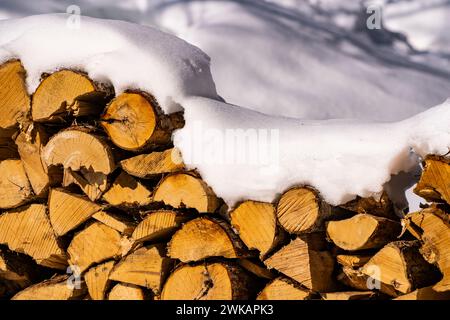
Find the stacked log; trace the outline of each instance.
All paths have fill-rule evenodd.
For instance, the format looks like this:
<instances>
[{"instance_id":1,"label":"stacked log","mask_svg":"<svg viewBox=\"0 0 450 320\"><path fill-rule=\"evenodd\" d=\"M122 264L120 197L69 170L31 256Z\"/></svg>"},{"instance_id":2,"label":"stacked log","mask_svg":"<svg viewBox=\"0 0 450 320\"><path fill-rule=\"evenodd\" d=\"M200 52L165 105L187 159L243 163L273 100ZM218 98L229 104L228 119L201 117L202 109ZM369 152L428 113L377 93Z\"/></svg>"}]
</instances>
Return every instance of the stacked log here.
<instances>
[{"instance_id":1,"label":"stacked log","mask_svg":"<svg viewBox=\"0 0 450 320\"><path fill-rule=\"evenodd\" d=\"M450 299L450 161L444 156L431 155L424 159L424 171L414 191L426 200L422 210L398 217L386 192L375 198L359 198L339 206L330 206L312 186L292 186L271 204L248 199L229 209L196 170L187 170L180 154L171 141L172 133L185 124L181 113L164 114L152 94L134 89L116 95L110 85L96 82L80 71L64 70L44 75L36 91L29 95L26 88L26 72L20 61L9 61L0 67L0 299L116 300L233 299L283 300Z\"/></svg>"}]
</instances>

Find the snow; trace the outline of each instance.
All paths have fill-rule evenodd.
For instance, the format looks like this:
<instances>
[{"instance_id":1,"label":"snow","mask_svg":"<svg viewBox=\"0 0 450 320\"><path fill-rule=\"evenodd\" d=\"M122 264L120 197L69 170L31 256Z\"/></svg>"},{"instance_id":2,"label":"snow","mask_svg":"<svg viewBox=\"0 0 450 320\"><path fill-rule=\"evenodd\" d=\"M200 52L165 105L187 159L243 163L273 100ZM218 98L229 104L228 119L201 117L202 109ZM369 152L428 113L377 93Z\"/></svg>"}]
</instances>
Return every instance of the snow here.
<instances>
[{"instance_id":1,"label":"snow","mask_svg":"<svg viewBox=\"0 0 450 320\"><path fill-rule=\"evenodd\" d=\"M316 18L304 1L291 1L292 10L288 10L276 2L268 3L261 1L234 2L200 1L167 5L158 10L155 24L163 27L202 49L212 57L211 68L218 92L226 101L268 114L307 119L355 118L365 120L393 121L403 119L444 101L450 93L450 73L439 67L446 77L438 76L436 71L428 66L415 63L407 56L376 46L364 38L359 38L330 21L330 16ZM330 0L326 8L332 7Z\"/></svg>"},{"instance_id":2,"label":"snow","mask_svg":"<svg viewBox=\"0 0 450 320\"><path fill-rule=\"evenodd\" d=\"M179 103L187 96L196 95L215 98L217 95L209 67L209 57L200 50L182 40L149 27L145 27L126 22L82 17L78 29L66 14L52 14L0 21L0 63L19 56L27 72L27 86L30 94L34 92L39 83L42 73L46 72L51 73L58 69L71 68L84 70L93 79L100 82L110 82L114 87L117 94L131 88L137 88L152 93L159 102L163 110L168 113L181 110Z\"/></svg>"},{"instance_id":3,"label":"snow","mask_svg":"<svg viewBox=\"0 0 450 320\"><path fill-rule=\"evenodd\" d=\"M393 174L414 169L418 163L418 156L429 154L447 154L450 140L450 100L404 121L387 123L340 120L316 121L291 119L269 116L246 109L203 98L194 98L184 101L186 123L186 127L175 134L174 143L182 152L184 161L192 168L198 168L202 176L227 203L232 205L242 200L249 199L272 202L276 195L294 185L311 185L318 189L325 200L334 205L341 204L353 199L355 195L366 197L382 193L384 184L388 182ZM236 135L240 138L246 137L245 143L232 136L227 136L227 132L231 131L235 133L243 128L247 134ZM239 162L240 155L245 161Z\"/></svg>"},{"instance_id":4,"label":"snow","mask_svg":"<svg viewBox=\"0 0 450 320\"><path fill-rule=\"evenodd\" d=\"M306 184L316 187L330 204L340 204L355 197L376 195L391 184L390 176L416 170L421 156L431 153L446 154L450 143L450 102L431 108L445 100L450 93L450 74L425 60L419 63L404 53L370 44L366 38L351 34L344 28L347 14L339 14L340 27L324 19L313 19L308 5L297 7L294 0L286 0L286 6L262 1L228 2L206 1L180 2L121 2L120 8L130 20L157 25L198 46L212 56L210 72L210 58L199 49L177 38L150 28L123 22L82 17L79 29L67 28L67 15L44 15L15 20L0 21L0 61L20 57L27 70L27 81L30 94L35 90L42 73L64 68L76 68L87 72L94 80L112 83L117 93L130 88L152 92L167 113L185 109L186 126L174 134L174 143L181 151L187 167L199 169L202 176L231 207L238 201L246 199L273 201L277 195L293 185ZM399 201L406 201L403 190L411 188L410 177L401 183ZM92 10L99 15L115 16L118 4L108 12ZM87 5L95 7L95 2L84 1ZM153 15L146 14L152 5ZM220 102L219 95L229 103ZM331 7L337 2L327 1Z\"/></svg>"},{"instance_id":5,"label":"snow","mask_svg":"<svg viewBox=\"0 0 450 320\"><path fill-rule=\"evenodd\" d=\"M414 47L419 50L443 52L449 54L450 52L450 3L446 0L424 0L420 1L407 3L400 2L394 3L385 6L384 14L386 22L386 26L393 30L399 31L407 35L409 40Z\"/></svg>"},{"instance_id":6,"label":"snow","mask_svg":"<svg viewBox=\"0 0 450 320\"><path fill-rule=\"evenodd\" d=\"M400 120L439 104L447 98L450 86L450 63L435 65L436 56L412 56L391 48L379 47L363 36L354 33L352 27L360 7L360 1L322 0L272 0L219 1L127 0L122 1L96 0L45 0L35 2L26 0L2 0L0 7L0 16L13 17L46 12L65 12L67 7L74 4L79 6L82 14L103 18L127 20L141 24L152 25L176 35L200 48L211 57L211 70L218 93L228 102L269 114L306 119L350 118L385 121ZM405 1L390 1L386 6L386 24L397 19L393 14L404 2L404 7L438 0L409 0ZM411 31L412 35L422 32L429 40L437 35L416 25ZM440 23L445 27L445 21L439 17L434 19L436 26ZM439 32L443 36L449 32Z\"/></svg>"}]
</instances>

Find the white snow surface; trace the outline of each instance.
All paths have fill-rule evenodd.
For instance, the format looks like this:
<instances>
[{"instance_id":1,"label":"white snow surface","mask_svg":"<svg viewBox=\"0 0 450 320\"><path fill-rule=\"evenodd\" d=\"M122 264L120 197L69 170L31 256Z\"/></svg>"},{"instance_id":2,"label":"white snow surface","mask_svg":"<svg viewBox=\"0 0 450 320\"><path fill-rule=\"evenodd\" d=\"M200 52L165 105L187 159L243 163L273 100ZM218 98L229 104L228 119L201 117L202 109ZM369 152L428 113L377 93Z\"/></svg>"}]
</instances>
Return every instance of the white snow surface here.
<instances>
[{"instance_id":1,"label":"white snow surface","mask_svg":"<svg viewBox=\"0 0 450 320\"><path fill-rule=\"evenodd\" d=\"M130 88L148 91L156 97L166 113L185 109L186 127L175 132L174 143L181 151L188 168L197 168L207 182L231 207L239 201L246 199L273 201L279 193L294 185L307 184L317 188L325 199L332 204L341 204L359 195L364 197L380 193L393 174L414 169L420 157L430 153L446 154L450 145L450 101L430 109L431 101L443 101L444 94L450 92L450 82L440 76L406 67L389 67L384 63L363 57L359 49L344 43L343 52L336 52L325 37L316 41L305 34L299 37L307 43L290 52L292 56L286 60L278 60L280 51L271 51L255 30L264 26L254 21L255 29L251 36L237 37L238 41L233 47L230 41L223 49L232 59L221 67L240 73L256 49L261 54L250 67L255 69L245 71L246 77L222 79L235 88L235 100L254 102L252 106L242 107L219 101L209 67L209 57L199 49L175 37L150 28L123 22L82 17L81 29L66 28L67 15L56 14L27 17L23 19L0 21L0 62L19 57L27 70L27 82L31 93L36 87L42 73L64 68L76 68L84 71L97 81L112 82L117 93ZM225 41L233 29L221 25L221 16L217 16L216 35L197 33L196 40L209 39L211 44ZM284 81L289 82L289 89L275 98L263 90ZM254 76L260 80L267 76L267 83L260 86L251 82ZM309 76L298 82L295 73L300 70ZM243 41L253 41L256 46L250 50ZM244 142L229 138L228 134L243 137ZM261 30L275 36L267 25ZM274 61L282 68L282 72L274 69ZM283 46L292 39L282 40L278 45ZM356 118L352 120L331 120L334 118ZM300 92L304 99L292 99ZM266 61L271 63L270 68L263 68ZM236 19L244 21L245 16L238 15ZM350 55L356 57L356 62L351 63ZM282 76L287 74L291 68L291 78ZM316 87L323 84L323 91ZM292 116L306 119L286 118ZM263 98L254 100L259 94Z\"/></svg>"},{"instance_id":2,"label":"white snow surface","mask_svg":"<svg viewBox=\"0 0 450 320\"><path fill-rule=\"evenodd\" d=\"M69 24L73 22L67 14L50 14L0 21L0 63L12 58L19 57L27 71L27 81L29 93L33 93L39 84L42 73L50 73L59 69L68 68L78 69L88 73L91 78L100 82L110 82L114 87L117 95L127 89L140 89L152 93L166 113L180 111L180 103L184 97L196 95L215 98L217 95L209 67L209 57L200 50L180 39L153 28L116 20L105 20L83 17L78 29Z\"/></svg>"},{"instance_id":3,"label":"white snow surface","mask_svg":"<svg viewBox=\"0 0 450 320\"><path fill-rule=\"evenodd\" d=\"M390 180L392 174L411 170L417 165L418 157L430 154L445 154L449 151L450 141L450 100L413 117L399 122L386 123L345 120L312 121L283 118L270 116L239 107L203 98L194 98L184 101L186 124L185 128L176 132L174 140L176 146L181 149L184 160L192 167L198 167L202 175L218 194L231 204L247 199L273 202L275 195L294 185L311 185L318 189L326 201L334 205L345 203L358 195L364 197L381 194L384 184ZM232 139L227 139L227 130L242 130L277 130L276 139L269 132L267 139L263 134L258 135L255 143L240 143ZM262 154L252 160L251 155L255 151ZM247 142L251 140L251 131L247 131ZM243 156L243 163L239 163L239 156Z\"/></svg>"}]
</instances>

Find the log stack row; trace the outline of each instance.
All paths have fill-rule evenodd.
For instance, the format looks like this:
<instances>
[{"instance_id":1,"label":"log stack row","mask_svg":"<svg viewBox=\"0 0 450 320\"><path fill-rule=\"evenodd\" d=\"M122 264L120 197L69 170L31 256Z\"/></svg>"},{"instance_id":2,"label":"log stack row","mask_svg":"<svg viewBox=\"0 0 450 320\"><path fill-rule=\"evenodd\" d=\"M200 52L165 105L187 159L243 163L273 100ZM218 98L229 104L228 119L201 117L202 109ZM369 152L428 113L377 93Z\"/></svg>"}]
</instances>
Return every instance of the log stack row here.
<instances>
[{"instance_id":1,"label":"log stack row","mask_svg":"<svg viewBox=\"0 0 450 320\"><path fill-rule=\"evenodd\" d=\"M285 191L273 204L247 200L232 208L227 207L195 170L186 170L180 154L171 142L172 132L184 126L183 113L164 114L152 95L135 89L116 95L111 86L94 82L80 71L62 70L43 75L41 83L31 96L26 92L26 73L20 61L13 60L0 66L0 297L4 299L164 300L179 299L286 299L299 300L314 299L337 300L374 299L450 299L450 162L445 156L430 155L424 161L423 174L414 191L427 202L421 211L403 215L398 213L385 193L376 198L359 198L337 207L325 203L318 192L309 186L297 186Z\"/></svg>"}]
</instances>

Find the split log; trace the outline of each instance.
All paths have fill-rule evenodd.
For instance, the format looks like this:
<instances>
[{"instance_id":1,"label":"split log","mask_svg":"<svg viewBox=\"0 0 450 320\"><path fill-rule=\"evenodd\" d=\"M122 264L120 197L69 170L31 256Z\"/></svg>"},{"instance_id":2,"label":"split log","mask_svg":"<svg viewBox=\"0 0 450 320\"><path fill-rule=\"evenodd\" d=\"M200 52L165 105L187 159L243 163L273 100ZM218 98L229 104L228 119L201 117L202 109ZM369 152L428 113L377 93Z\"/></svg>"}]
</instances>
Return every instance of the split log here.
<instances>
[{"instance_id":1,"label":"split log","mask_svg":"<svg viewBox=\"0 0 450 320\"><path fill-rule=\"evenodd\" d=\"M27 175L34 193L37 196L41 198L46 198L50 184L54 183L55 178L52 173L48 171L41 158L41 151L43 147L48 141L47 135L43 127L36 124L28 126L27 130L20 133L15 140L15 142L18 148L18 152L23 163L25 171Z\"/></svg>"},{"instance_id":2,"label":"split log","mask_svg":"<svg viewBox=\"0 0 450 320\"><path fill-rule=\"evenodd\" d=\"M123 170L129 174L136 177L145 179L154 177L161 174L178 172L184 170L184 166L181 155L179 150L175 148L172 148L161 152L154 152L147 154L143 154L127 159L121 161L120 164Z\"/></svg>"},{"instance_id":3,"label":"split log","mask_svg":"<svg viewBox=\"0 0 450 320\"><path fill-rule=\"evenodd\" d=\"M307 300L311 298L311 292L303 288L296 284L291 280L282 277L278 277L265 286L265 288L257 295L257 300Z\"/></svg>"},{"instance_id":4,"label":"split log","mask_svg":"<svg viewBox=\"0 0 450 320\"><path fill-rule=\"evenodd\" d=\"M179 213L175 211L171 210L159 210L148 213L135 229L132 235L132 240L137 243L142 242L149 242L161 240L166 239L173 235L176 230L180 228L182 223L186 222L189 218L187 215Z\"/></svg>"},{"instance_id":5,"label":"split log","mask_svg":"<svg viewBox=\"0 0 450 320\"><path fill-rule=\"evenodd\" d=\"M15 127L20 122L26 118L30 108L30 98L27 91L25 81L26 73L20 61L14 60L6 63L0 66L0 130Z\"/></svg>"},{"instance_id":6,"label":"split log","mask_svg":"<svg viewBox=\"0 0 450 320\"><path fill-rule=\"evenodd\" d=\"M325 220L332 216L332 210L330 206L321 200L316 192L309 188L303 187L301 188L293 188L284 193L279 200L277 207L277 214L279 223L284 229L290 233L296 234L309 233L323 230Z\"/></svg>"},{"instance_id":7,"label":"split log","mask_svg":"<svg viewBox=\"0 0 450 320\"><path fill-rule=\"evenodd\" d=\"M431 202L445 202L450 205L450 159L448 158L436 156L427 156L424 162L424 168L421 177L414 190L415 193L420 196Z\"/></svg>"},{"instance_id":8,"label":"split log","mask_svg":"<svg viewBox=\"0 0 450 320\"><path fill-rule=\"evenodd\" d=\"M77 172L79 176L72 176L69 181L74 181L74 179L78 182L84 192L92 199L96 200L103 191L105 191L107 183L107 175L115 169L115 165L113 155L111 149L101 137L85 132L80 128L76 129L68 129L60 132L52 137L45 147L42 152L42 157L43 161L47 167L56 166L62 166L66 171L70 173L69 169L73 172ZM66 177L65 185L69 184ZM89 185L90 187L84 186Z\"/></svg>"},{"instance_id":9,"label":"split log","mask_svg":"<svg viewBox=\"0 0 450 320\"><path fill-rule=\"evenodd\" d=\"M275 274L269 270L263 265L259 262L254 261L249 259L239 259L237 262L240 266L246 270L259 278L267 279L271 280L275 278Z\"/></svg>"},{"instance_id":10,"label":"split log","mask_svg":"<svg viewBox=\"0 0 450 320\"><path fill-rule=\"evenodd\" d=\"M165 249L163 244L159 244L146 247L143 247L131 253L121 260L113 269L109 277L112 280L130 284L138 285L152 290L156 294L160 293L161 287L168 274L173 266L173 261L165 256Z\"/></svg>"},{"instance_id":11,"label":"split log","mask_svg":"<svg viewBox=\"0 0 450 320\"><path fill-rule=\"evenodd\" d=\"M84 274L84 280L86 284L89 294L92 300L104 300L108 286L110 282L109 277L111 271L115 265L115 261L109 261L91 268Z\"/></svg>"},{"instance_id":12,"label":"split log","mask_svg":"<svg viewBox=\"0 0 450 320\"><path fill-rule=\"evenodd\" d=\"M151 193L144 185L125 172L121 172L117 178L116 178L111 187L103 196L103 200L116 207L123 207L127 208L132 207L140 207L148 205L152 202Z\"/></svg>"},{"instance_id":13,"label":"split log","mask_svg":"<svg viewBox=\"0 0 450 320\"><path fill-rule=\"evenodd\" d=\"M31 200L33 196L32 189L24 168L23 162L20 160L4 160L0 162L0 209L7 209L19 207Z\"/></svg>"},{"instance_id":14,"label":"split log","mask_svg":"<svg viewBox=\"0 0 450 320\"><path fill-rule=\"evenodd\" d=\"M128 236L132 234L136 227L136 224L127 217L118 214L102 211L98 211L92 215L92 218L118 231L122 234Z\"/></svg>"},{"instance_id":15,"label":"split log","mask_svg":"<svg viewBox=\"0 0 450 320\"><path fill-rule=\"evenodd\" d=\"M0 244L5 244L11 250L26 254L30 256L39 264L50 268L61 269L65 269L67 265L67 259L65 253L58 243L46 212L46 206L38 204L32 204L32 205L4 213L0 217Z\"/></svg>"},{"instance_id":16,"label":"split log","mask_svg":"<svg viewBox=\"0 0 450 320\"><path fill-rule=\"evenodd\" d=\"M127 249L119 233L115 230L99 222L95 222L80 232L75 235L67 250L70 264L78 268L81 274L93 264L100 263L109 259L117 258L125 254Z\"/></svg>"},{"instance_id":17,"label":"split log","mask_svg":"<svg viewBox=\"0 0 450 320\"><path fill-rule=\"evenodd\" d=\"M361 272L375 280L387 285L391 286L400 294L404 294L409 293L418 288L430 285L439 279L439 274L431 265L426 262L419 252L419 241L397 241L390 243L384 247L376 254L361 268ZM392 292L384 292L389 295ZM380 290L383 292L383 286Z\"/></svg>"},{"instance_id":18,"label":"split log","mask_svg":"<svg viewBox=\"0 0 450 320\"><path fill-rule=\"evenodd\" d=\"M418 212L410 214L405 218L405 223L410 232L423 242L423 245L420 250L425 259L429 262L438 266L443 276L442 280L435 285L433 289L439 292L450 290L450 216L442 210L435 206L433 206ZM420 234L414 231L416 230L420 230Z\"/></svg>"},{"instance_id":19,"label":"split log","mask_svg":"<svg viewBox=\"0 0 450 320\"><path fill-rule=\"evenodd\" d=\"M250 249L257 249L260 253L261 258L265 257L283 238L283 234L278 230L276 216L275 208L273 204L253 201L245 201L230 213L231 223L234 229L246 246Z\"/></svg>"},{"instance_id":20,"label":"split log","mask_svg":"<svg viewBox=\"0 0 450 320\"><path fill-rule=\"evenodd\" d=\"M80 282L79 285L69 283L69 277L65 275L61 275L34 285L33 285L18 293L11 300L72 300L81 299L86 293L86 288L83 282Z\"/></svg>"},{"instance_id":21,"label":"split log","mask_svg":"<svg viewBox=\"0 0 450 320\"><path fill-rule=\"evenodd\" d=\"M111 290L108 297L108 300L130 300L134 301L141 300L145 300L145 294L143 290L139 287L134 285L118 283Z\"/></svg>"},{"instance_id":22,"label":"split log","mask_svg":"<svg viewBox=\"0 0 450 320\"><path fill-rule=\"evenodd\" d=\"M399 296L393 300L450 300L450 291L440 292L434 291L431 285L427 287L417 289L410 293L403 295Z\"/></svg>"},{"instance_id":23,"label":"split log","mask_svg":"<svg viewBox=\"0 0 450 320\"><path fill-rule=\"evenodd\" d=\"M182 228L175 233L168 245L168 255L174 259L178 259L183 262L187 262L198 261L210 257L215 257L234 258L243 257L248 255L245 250L245 246L241 243L240 239L234 234L229 225L222 221L216 219L204 217L200 217L185 223Z\"/></svg>"},{"instance_id":24,"label":"split log","mask_svg":"<svg viewBox=\"0 0 450 320\"><path fill-rule=\"evenodd\" d=\"M344 292L336 292L324 293L321 295L324 301L325 300L366 300L370 299L374 297L375 293L371 291L346 291Z\"/></svg>"},{"instance_id":25,"label":"split log","mask_svg":"<svg viewBox=\"0 0 450 320\"><path fill-rule=\"evenodd\" d=\"M307 288L314 291L321 292L325 292L334 290L335 286L333 279L334 263L334 259L328 251L321 251L310 241L297 238L268 258L264 262L269 269L275 269L288 277L298 282Z\"/></svg>"},{"instance_id":26,"label":"split log","mask_svg":"<svg viewBox=\"0 0 450 320\"><path fill-rule=\"evenodd\" d=\"M176 173L163 178L154 192L153 201L157 202L161 202L174 208L191 208L195 209L200 213L214 213L220 204L219 200L209 186L205 182L191 174L185 173Z\"/></svg>"},{"instance_id":27,"label":"split log","mask_svg":"<svg viewBox=\"0 0 450 320\"><path fill-rule=\"evenodd\" d=\"M101 124L115 145L125 150L136 151L156 146L169 144L173 130L178 127L178 124L173 122L170 117L163 115L155 99L149 95L142 93L125 92L121 94L110 102L101 118Z\"/></svg>"},{"instance_id":28,"label":"split log","mask_svg":"<svg viewBox=\"0 0 450 320\"><path fill-rule=\"evenodd\" d=\"M345 250L352 251L379 248L396 239L401 232L401 225L397 222L386 218L365 214L357 214L351 218L338 221L330 221L326 223L327 236L337 246Z\"/></svg>"},{"instance_id":29,"label":"split log","mask_svg":"<svg viewBox=\"0 0 450 320\"><path fill-rule=\"evenodd\" d=\"M82 196L70 193L61 189L52 189L49 194L49 217L55 232L59 237L74 229L86 221L95 213L99 211L102 207L90 201Z\"/></svg>"},{"instance_id":30,"label":"split log","mask_svg":"<svg viewBox=\"0 0 450 320\"><path fill-rule=\"evenodd\" d=\"M214 262L216 263L206 263L194 266L188 265L183 265L175 270L168 278L164 286L161 296L161 300L245 300L249 298L250 284L248 275L240 268L234 265L226 263Z\"/></svg>"},{"instance_id":31,"label":"split log","mask_svg":"<svg viewBox=\"0 0 450 320\"><path fill-rule=\"evenodd\" d=\"M339 207L361 214L370 214L375 216L382 217L394 220L399 220L395 212L394 205L385 191L378 197L372 197L362 198L358 196L357 198Z\"/></svg>"},{"instance_id":32,"label":"split log","mask_svg":"<svg viewBox=\"0 0 450 320\"><path fill-rule=\"evenodd\" d=\"M32 115L33 121L40 122L49 122L62 121L68 116L74 116L78 117L99 114L102 110L108 97L112 95L112 90L108 85L96 83L88 78L86 75L79 72L68 70L62 70L45 77L38 87L33 95L32 102Z\"/></svg>"},{"instance_id":33,"label":"split log","mask_svg":"<svg viewBox=\"0 0 450 320\"><path fill-rule=\"evenodd\" d=\"M336 259L339 264L345 267L358 268L362 267L365 264L370 260L371 256L369 255L337 255Z\"/></svg>"}]
</instances>

